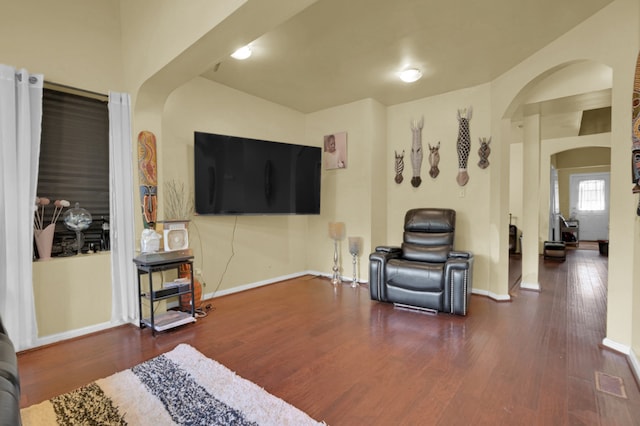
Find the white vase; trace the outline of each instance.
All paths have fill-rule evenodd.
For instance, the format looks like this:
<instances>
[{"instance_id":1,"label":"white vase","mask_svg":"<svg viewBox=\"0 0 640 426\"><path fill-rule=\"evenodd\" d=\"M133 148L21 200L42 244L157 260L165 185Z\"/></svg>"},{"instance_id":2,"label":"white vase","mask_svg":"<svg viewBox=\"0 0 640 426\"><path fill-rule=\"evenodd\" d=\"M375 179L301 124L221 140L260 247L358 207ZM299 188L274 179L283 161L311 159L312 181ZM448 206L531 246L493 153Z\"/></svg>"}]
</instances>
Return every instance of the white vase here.
<instances>
[{"instance_id":1,"label":"white vase","mask_svg":"<svg viewBox=\"0 0 640 426\"><path fill-rule=\"evenodd\" d=\"M41 230L34 230L34 236L40 260L46 260L51 258L51 254L53 239L54 238L55 224L50 224Z\"/></svg>"}]
</instances>

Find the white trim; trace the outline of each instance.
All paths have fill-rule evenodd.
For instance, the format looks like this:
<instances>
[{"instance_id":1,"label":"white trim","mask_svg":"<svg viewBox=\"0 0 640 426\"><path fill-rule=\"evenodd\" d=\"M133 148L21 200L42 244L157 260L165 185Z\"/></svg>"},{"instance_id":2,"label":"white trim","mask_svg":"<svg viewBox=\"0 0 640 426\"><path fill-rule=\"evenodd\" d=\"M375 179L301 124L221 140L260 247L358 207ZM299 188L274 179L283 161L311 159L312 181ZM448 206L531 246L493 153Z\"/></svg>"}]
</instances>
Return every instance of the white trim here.
<instances>
[{"instance_id":1,"label":"white trim","mask_svg":"<svg viewBox=\"0 0 640 426\"><path fill-rule=\"evenodd\" d=\"M602 345L617 352L619 352L627 356L630 366L636 378L636 379L640 380L640 361L635 353L631 347L621 344L612 340L608 338L603 338Z\"/></svg>"},{"instance_id":2,"label":"white trim","mask_svg":"<svg viewBox=\"0 0 640 426\"><path fill-rule=\"evenodd\" d=\"M243 285L215 292L216 293L204 293L202 298L203 300L210 299L236 293L243 291L260 287L282 281L310 274L319 275L310 271L305 271L286 275Z\"/></svg>"},{"instance_id":3,"label":"white trim","mask_svg":"<svg viewBox=\"0 0 640 426\"><path fill-rule=\"evenodd\" d=\"M332 277L332 273L325 273L317 271L307 271L303 274L308 274L325 277L331 279ZM353 279L353 276L347 276L341 275L340 278L343 283L351 283ZM364 280L362 278L358 280L358 283L363 284L368 284L368 280Z\"/></svg>"},{"instance_id":4,"label":"white trim","mask_svg":"<svg viewBox=\"0 0 640 426\"><path fill-rule=\"evenodd\" d=\"M633 350L631 349L629 355L628 353L628 358L631 365L632 369L635 374L636 380L640 380L640 361Z\"/></svg>"},{"instance_id":5,"label":"white trim","mask_svg":"<svg viewBox=\"0 0 640 426\"><path fill-rule=\"evenodd\" d=\"M604 338L602 342L604 346L626 355L630 355L631 351L631 349L629 346L623 345L608 338Z\"/></svg>"},{"instance_id":6,"label":"white trim","mask_svg":"<svg viewBox=\"0 0 640 426\"><path fill-rule=\"evenodd\" d=\"M243 291L269 285L278 282L306 275L322 276L330 279L333 275L316 271L308 270L269 279L247 284L215 292L216 293L203 293L203 300L210 299L236 293ZM350 284L352 281L352 277L340 276L344 284ZM357 281L361 284L368 284L368 281L362 279Z\"/></svg>"},{"instance_id":7,"label":"white trim","mask_svg":"<svg viewBox=\"0 0 640 426\"><path fill-rule=\"evenodd\" d=\"M520 284L520 288L525 290L540 291L541 291L541 288L539 283L531 283L521 282Z\"/></svg>"},{"instance_id":8,"label":"white trim","mask_svg":"<svg viewBox=\"0 0 640 426\"><path fill-rule=\"evenodd\" d=\"M510 295L506 294L497 294L486 290L474 289L476 288L472 289L472 294L474 294L488 297L494 300L499 301L510 301L511 299Z\"/></svg>"},{"instance_id":9,"label":"white trim","mask_svg":"<svg viewBox=\"0 0 640 426\"><path fill-rule=\"evenodd\" d=\"M68 331L43 337L39 337L36 342L36 345L28 349L33 349L41 346L53 344L62 341L109 329L125 324L124 322L106 322L97 324L82 328Z\"/></svg>"}]
</instances>

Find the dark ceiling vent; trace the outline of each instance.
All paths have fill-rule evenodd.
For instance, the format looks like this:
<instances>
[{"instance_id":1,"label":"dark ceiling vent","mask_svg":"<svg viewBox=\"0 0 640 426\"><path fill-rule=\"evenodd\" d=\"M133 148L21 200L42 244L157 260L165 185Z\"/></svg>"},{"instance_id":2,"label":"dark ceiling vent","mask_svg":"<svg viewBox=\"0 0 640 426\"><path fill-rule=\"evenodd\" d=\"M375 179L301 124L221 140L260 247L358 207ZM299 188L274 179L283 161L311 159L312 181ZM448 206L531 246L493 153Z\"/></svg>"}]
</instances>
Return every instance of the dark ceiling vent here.
<instances>
[{"instance_id":1,"label":"dark ceiling vent","mask_svg":"<svg viewBox=\"0 0 640 426\"><path fill-rule=\"evenodd\" d=\"M606 133L611 131L611 106L607 107L583 111L579 132L579 136L589 135L593 134Z\"/></svg>"}]
</instances>

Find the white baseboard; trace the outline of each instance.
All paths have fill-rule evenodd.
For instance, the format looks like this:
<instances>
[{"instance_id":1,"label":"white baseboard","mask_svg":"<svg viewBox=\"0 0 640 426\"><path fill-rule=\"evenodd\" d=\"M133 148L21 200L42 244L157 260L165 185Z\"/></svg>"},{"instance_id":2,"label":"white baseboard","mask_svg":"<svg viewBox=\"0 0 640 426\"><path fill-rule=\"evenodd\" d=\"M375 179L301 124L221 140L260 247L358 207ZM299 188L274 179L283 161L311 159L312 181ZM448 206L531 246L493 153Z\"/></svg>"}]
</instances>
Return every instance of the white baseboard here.
<instances>
[{"instance_id":1,"label":"white baseboard","mask_svg":"<svg viewBox=\"0 0 640 426\"><path fill-rule=\"evenodd\" d=\"M520 288L522 289L536 291L541 291L541 288L539 283L533 283L521 282L520 284Z\"/></svg>"},{"instance_id":2,"label":"white baseboard","mask_svg":"<svg viewBox=\"0 0 640 426\"><path fill-rule=\"evenodd\" d=\"M317 271L306 271L307 274L316 275L316 276L320 276L331 279L332 277L332 273L321 272ZM343 282L346 282L351 283L353 280L353 276L347 276L341 275L340 278ZM361 284L368 284L368 280L365 280L361 278L356 281Z\"/></svg>"},{"instance_id":3,"label":"white baseboard","mask_svg":"<svg viewBox=\"0 0 640 426\"><path fill-rule=\"evenodd\" d=\"M603 346L604 346L621 353L627 356L629 363L634 374L636 379L640 381L640 361L635 353L631 347L621 344L610 339L605 337L602 342Z\"/></svg>"},{"instance_id":4,"label":"white baseboard","mask_svg":"<svg viewBox=\"0 0 640 426\"><path fill-rule=\"evenodd\" d=\"M235 287L228 289L221 290L216 292L204 293L203 291L203 299L209 299L226 295L232 294L251 289L298 277L301 276L310 274L319 275L319 274L309 271L300 272L268 279Z\"/></svg>"},{"instance_id":5,"label":"white baseboard","mask_svg":"<svg viewBox=\"0 0 640 426\"><path fill-rule=\"evenodd\" d=\"M510 295L506 294L506 295L497 294L486 290L477 289L473 288L475 289L472 289L472 294L474 294L488 297L494 300L499 301L510 301L511 299Z\"/></svg>"},{"instance_id":6,"label":"white baseboard","mask_svg":"<svg viewBox=\"0 0 640 426\"><path fill-rule=\"evenodd\" d=\"M124 322L106 322L97 324L82 328L37 338L34 346L29 348L25 348L22 350L30 349L59 342L65 340L83 336L89 334L101 331L124 324Z\"/></svg>"},{"instance_id":7,"label":"white baseboard","mask_svg":"<svg viewBox=\"0 0 640 426\"><path fill-rule=\"evenodd\" d=\"M628 356L632 369L635 375L637 381L640 382L640 361L637 356L633 350L630 350L630 352Z\"/></svg>"},{"instance_id":8,"label":"white baseboard","mask_svg":"<svg viewBox=\"0 0 640 426\"><path fill-rule=\"evenodd\" d=\"M602 342L603 345L618 352L622 353L626 355L630 355L631 351L631 349L629 346L623 345L608 338L604 338Z\"/></svg>"},{"instance_id":9,"label":"white baseboard","mask_svg":"<svg viewBox=\"0 0 640 426\"><path fill-rule=\"evenodd\" d=\"M306 275L323 276L323 277L332 278L332 274L329 274L317 271L308 270L287 275L276 277L270 279L247 284L215 292L216 293L203 293L203 299L210 299L236 293L247 290L294 278ZM353 277L349 277L341 276L343 283L347 284L352 282ZM369 281L361 279L357 281L361 284L367 284Z\"/></svg>"}]
</instances>

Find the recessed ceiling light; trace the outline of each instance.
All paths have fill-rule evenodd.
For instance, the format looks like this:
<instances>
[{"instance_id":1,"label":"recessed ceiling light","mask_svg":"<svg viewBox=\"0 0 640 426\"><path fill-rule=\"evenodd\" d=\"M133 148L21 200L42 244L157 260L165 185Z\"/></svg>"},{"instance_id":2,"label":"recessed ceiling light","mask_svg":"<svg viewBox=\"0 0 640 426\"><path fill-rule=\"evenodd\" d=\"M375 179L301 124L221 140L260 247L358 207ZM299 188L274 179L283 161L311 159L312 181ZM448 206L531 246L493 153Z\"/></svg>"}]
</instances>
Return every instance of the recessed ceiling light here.
<instances>
[{"instance_id":1,"label":"recessed ceiling light","mask_svg":"<svg viewBox=\"0 0 640 426\"><path fill-rule=\"evenodd\" d=\"M399 73L399 76L401 80L405 82L410 83L414 82L418 80L422 77L422 73L419 69L415 68L411 68L403 71Z\"/></svg>"},{"instance_id":2,"label":"recessed ceiling light","mask_svg":"<svg viewBox=\"0 0 640 426\"><path fill-rule=\"evenodd\" d=\"M249 44L238 49L232 54L231 55L234 59L242 60L246 59L250 57L252 53L251 46L250 48Z\"/></svg>"}]
</instances>

